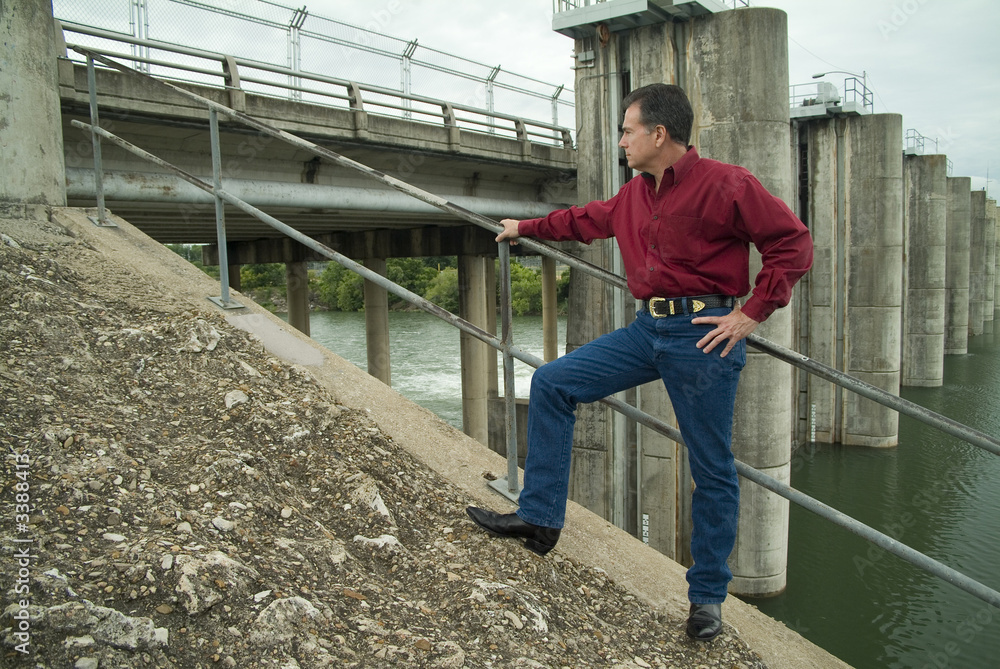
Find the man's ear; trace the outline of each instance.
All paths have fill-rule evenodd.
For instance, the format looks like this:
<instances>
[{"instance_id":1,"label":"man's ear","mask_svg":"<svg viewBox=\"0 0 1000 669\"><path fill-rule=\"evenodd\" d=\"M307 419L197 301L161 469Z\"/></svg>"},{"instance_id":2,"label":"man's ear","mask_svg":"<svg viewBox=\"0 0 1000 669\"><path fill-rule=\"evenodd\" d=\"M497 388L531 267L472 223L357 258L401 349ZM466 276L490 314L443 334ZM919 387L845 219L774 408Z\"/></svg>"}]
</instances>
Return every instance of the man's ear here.
<instances>
[{"instance_id":1,"label":"man's ear","mask_svg":"<svg viewBox=\"0 0 1000 669\"><path fill-rule=\"evenodd\" d=\"M660 147L668 144L672 139L669 133L663 125L657 125L654 129L654 142L657 147Z\"/></svg>"}]
</instances>

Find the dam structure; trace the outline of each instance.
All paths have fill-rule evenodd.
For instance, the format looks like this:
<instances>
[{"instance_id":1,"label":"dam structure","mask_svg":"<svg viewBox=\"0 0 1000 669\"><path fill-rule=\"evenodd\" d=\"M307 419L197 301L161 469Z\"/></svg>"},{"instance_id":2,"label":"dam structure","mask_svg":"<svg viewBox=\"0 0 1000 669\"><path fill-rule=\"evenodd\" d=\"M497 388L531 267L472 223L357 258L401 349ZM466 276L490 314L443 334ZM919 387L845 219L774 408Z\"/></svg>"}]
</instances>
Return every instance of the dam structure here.
<instances>
[{"instance_id":1,"label":"dam structure","mask_svg":"<svg viewBox=\"0 0 1000 669\"><path fill-rule=\"evenodd\" d=\"M631 90L653 82L675 83L686 89L696 112L692 141L702 156L744 166L797 213L813 235L816 261L788 305L755 332L737 399L733 449L741 469L740 530L731 560L733 594L762 598L786 589L789 500L810 505L788 489L795 449L811 442L887 448L897 446L900 411L939 423L978 446L1000 454L998 441L898 401L901 386L941 386L943 356L965 353L969 338L993 331L997 281L997 203L948 171L948 157L905 143L901 114L875 114L864 82L846 80L843 90L820 82L805 89L788 81L787 18L783 11L708 0L681 2L618 0L591 4L556 1L552 27L572 40L575 68L573 122L560 125L561 85L544 92L546 120L497 111L490 93L477 106L398 89L212 51L53 17L46 0L30 0L37 9L9 21L14 65L0 72L0 90L11 90L0 132L4 164L25 166L0 185L0 202L45 207L95 207L94 226L109 226L108 209L160 243L205 244L205 262L224 268L219 309L239 309L226 291L239 289L239 266L256 262L285 264L290 325L309 335L307 264L339 254L365 268L365 312L369 375L391 386L386 264L388 258L457 255L460 293L463 432L509 458L508 479L516 499L517 462L525 453L515 431L526 424L526 407L505 396L492 348L475 329L494 334L507 306L497 299L495 261L509 251L496 245L490 220L542 216L555 209L611 197L632 176L617 147L621 99ZM690 475L666 391L650 383L606 402L579 407L575 436L570 499L682 565L690 565ZM556 258L573 264L565 351L630 322L636 306L626 291L614 239L591 244L523 245L512 253L542 255L547 358L554 357ZM293 239L251 210L261 210L302 235ZM989 603L997 593L954 577ZM420 67L414 46L399 66ZM499 85L499 71L483 78L486 92ZM892 549L923 565L920 558L893 543ZM752 248L751 275L761 266ZM288 39L303 39L301 24Z\"/></svg>"}]
</instances>

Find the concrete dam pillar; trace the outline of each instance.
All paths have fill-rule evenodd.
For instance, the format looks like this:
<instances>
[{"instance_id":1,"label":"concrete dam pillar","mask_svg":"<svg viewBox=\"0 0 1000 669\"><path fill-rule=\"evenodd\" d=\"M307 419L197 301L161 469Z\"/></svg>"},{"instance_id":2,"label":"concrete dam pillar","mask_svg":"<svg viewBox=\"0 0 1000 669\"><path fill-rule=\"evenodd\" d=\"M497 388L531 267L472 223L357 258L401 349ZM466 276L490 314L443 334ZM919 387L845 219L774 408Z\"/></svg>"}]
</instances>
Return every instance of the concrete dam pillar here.
<instances>
[{"instance_id":1,"label":"concrete dam pillar","mask_svg":"<svg viewBox=\"0 0 1000 669\"><path fill-rule=\"evenodd\" d=\"M994 316L996 296L995 289L997 270L996 264L997 260L996 246L998 233L997 228L996 201L991 199L987 198L985 207L986 223L986 291L984 314L984 333L989 334L994 332Z\"/></svg>"},{"instance_id":2,"label":"concrete dam pillar","mask_svg":"<svg viewBox=\"0 0 1000 669\"><path fill-rule=\"evenodd\" d=\"M966 354L968 349L969 318L971 205L971 179L967 177L948 177L947 230L946 299L945 330L945 354Z\"/></svg>"},{"instance_id":3,"label":"concrete dam pillar","mask_svg":"<svg viewBox=\"0 0 1000 669\"><path fill-rule=\"evenodd\" d=\"M50 0L20 0L0 3L0 127L0 163L6 166L17 165L17 169L5 169L0 184L0 203L18 203L61 206L66 205L65 168L57 69L57 34Z\"/></svg>"},{"instance_id":4,"label":"concrete dam pillar","mask_svg":"<svg viewBox=\"0 0 1000 669\"><path fill-rule=\"evenodd\" d=\"M604 44L595 33L590 37L577 38L575 48L579 58L589 55L592 67L576 70L577 181L578 204L607 199L614 195L628 176L619 163L618 126L621 120L620 101L624 95L620 79L620 60L627 51L625 33L612 33ZM577 409L569 490L569 498L606 519L611 519L614 419L612 411L602 403L582 405ZM612 317L616 289L582 272L572 272L568 301L566 352L573 350L621 325ZM617 250L613 240L596 240L591 244L567 243L564 249L591 263L612 271Z\"/></svg>"},{"instance_id":5,"label":"concrete dam pillar","mask_svg":"<svg viewBox=\"0 0 1000 669\"><path fill-rule=\"evenodd\" d=\"M691 24L690 49L687 54L685 85L695 108L695 124L692 141L702 156L740 165L750 170L772 194L791 204L793 190L789 146L787 16L780 10L755 8L718 13ZM748 347L747 365L741 375L734 418L733 449L736 458L782 481L789 482L793 417L793 367ZM729 561L734 577L729 590L734 594L764 596L779 594L786 586L788 501L750 482L741 481L740 522L736 545ZM792 347L792 309L776 310L754 333L786 347ZM750 282L762 266L760 256L751 244Z\"/></svg>"},{"instance_id":6,"label":"concrete dam pillar","mask_svg":"<svg viewBox=\"0 0 1000 669\"><path fill-rule=\"evenodd\" d=\"M994 222L994 228L996 231L996 242L994 246L994 262L993 266L994 278L994 322L1000 321L1000 231L997 227L1000 223L1000 209L994 199L992 215ZM995 327L1000 327L1000 323L996 323Z\"/></svg>"},{"instance_id":7,"label":"concrete dam pillar","mask_svg":"<svg viewBox=\"0 0 1000 669\"><path fill-rule=\"evenodd\" d=\"M947 181L947 158L943 155L909 156L904 159L906 215L905 235L906 245L906 289L903 307L903 339L901 385L930 387L943 385L944 334L945 320Z\"/></svg>"},{"instance_id":8,"label":"concrete dam pillar","mask_svg":"<svg viewBox=\"0 0 1000 669\"><path fill-rule=\"evenodd\" d=\"M807 133L809 187L807 220L816 246L808 297L809 328L808 356L897 395L900 381L903 245L902 118L894 113L833 118L810 122L802 131ZM896 445L898 437L898 413L815 377L809 377L807 394L816 442L883 447Z\"/></svg>"},{"instance_id":9,"label":"concrete dam pillar","mask_svg":"<svg viewBox=\"0 0 1000 669\"><path fill-rule=\"evenodd\" d=\"M659 23L612 34L604 47L597 39L577 39L577 54L596 51L594 69L578 71L577 90L580 137L578 190L582 201L615 193L611 186L618 163L616 151L609 155L609 140L617 141L617 128L608 121L610 88L620 87L619 98L632 89L657 82L678 84L686 89L696 113L692 141L702 156L739 164L751 170L776 195L788 200L791 194L787 92L786 14L777 10L755 8L717 14L682 23ZM638 459L635 476L635 516L641 538L682 564L689 564L691 481L684 448L641 425L633 438ZM787 482L791 443L791 368L765 355L753 353L741 379L735 422L734 447L737 457ZM785 588L788 504L784 500L749 483L742 488L740 534L730 563L735 575L731 592L756 595L776 594ZM607 518L610 511L599 499L609 496L611 457L607 450L586 448L581 459L581 443L610 443L613 424L599 409L590 414L578 412L573 497ZM639 408L668 422L674 421L671 405L661 382L644 385L637 391ZM779 309L758 332L788 347L791 341L791 312ZM597 286L590 295L594 305L609 304L604 288ZM760 268L759 256L752 261L751 276ZM616 110L614 122L620 121L621 110Z\"/></svg>"},{"instance_id":10,"label":"concrete dam pillar","mask_svg":"<svg viewBox=\"0 0 1000 669\"><path fill-rule=\"evenodd\" d=\"M977 336L984 333L985 311L986 307L987 257L986 246L988 238L986 208L987 200L985 191L971 191L970 196L970 248L969 271L969 336Z\"/></svg>"}]
</instances>

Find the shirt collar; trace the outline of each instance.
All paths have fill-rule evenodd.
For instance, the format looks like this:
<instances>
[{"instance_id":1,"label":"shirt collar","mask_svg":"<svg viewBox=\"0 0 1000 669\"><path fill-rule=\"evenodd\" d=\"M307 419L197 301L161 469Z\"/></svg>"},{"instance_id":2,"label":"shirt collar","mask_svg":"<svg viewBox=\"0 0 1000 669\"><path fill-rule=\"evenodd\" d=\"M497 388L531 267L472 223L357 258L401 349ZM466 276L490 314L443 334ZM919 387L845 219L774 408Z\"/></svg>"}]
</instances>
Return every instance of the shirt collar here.
<instances>
[{"instance_id":1,"label":"shirt collar","mask_svg":"<svg viewBox=\"0 0 1000 669\"><path fill-rule=\"evenodd\" d=\"M685 154L676 162L671 166L665 170L660 188L668 188L676 184L680 183L693 167L700 159L697 151L694 147L689 145ZM644 179L651 189L655 187L655 178L650 173L643 173Z\"/></svg>"}]
</instances>

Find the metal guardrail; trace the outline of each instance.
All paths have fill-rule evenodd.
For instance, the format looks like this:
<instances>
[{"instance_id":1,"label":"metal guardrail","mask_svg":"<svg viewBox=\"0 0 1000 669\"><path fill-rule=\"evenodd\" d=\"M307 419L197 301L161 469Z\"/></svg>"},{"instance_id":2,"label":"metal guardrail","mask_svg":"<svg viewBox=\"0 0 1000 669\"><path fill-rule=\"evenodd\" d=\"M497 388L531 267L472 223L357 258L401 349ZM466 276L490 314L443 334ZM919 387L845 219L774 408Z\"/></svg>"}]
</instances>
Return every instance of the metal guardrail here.
<instances>
[{"instance_id":1,"label":"metal guardrail","mask_svg":"<svg viewBox=\"0 0 1000 669\"><path fill-rule=\"evenodd\" d=\"M507 491L512 495L519 491L514 406L513 359L517 359L536 368L545 362L513 345L511 329L509 244L499 243L503 310L501 339L305 235L225 191L220 181L218 115L225 115L271 137L275 137L338 164L360 172L391 187L495 233L503 229L497 222L303 139L220 104L134 70L86 49L75 49L87 57L92 107L91 125L74 120L73 125L92 132L98 144L100 137L178 174L181 178L216 197L221 268L227 267L223 203L227 203L255 217L324 256L502 352L504 368L507 460L508 464ZM99 127L98 123L93 72L95 62L154 82L209 108L214 171L211 185ZM741 476L852 532L879 547L994 606L1000 609L1000 593L993 589L859 521L844 514L738 460L735 467ZM760 337L752 334L747 342L762 351L1000 456L1000 441ZM518 241L535 252L554 258L622 289L627 289L625 279L535 240L525 238ZM613 397L601 401L639 423L683 445L678 429ZM228 279L223 272L221 305L229 306ZM95 171L101 171L99 152L95 152ZM99 214L103 220L103 199L98 192Z\"/></svg>"},{"instance_id":2,"label":"metal guardrail","mask_svg":"<svg viewBox=\"0 0 1000 669\"><path fill-rule=\"evenodd\" d=\"M812 82L789 85L789 107L793 109L801 107L824 106L841 106L847 103L860 104L861 109L869 113L874 112L874 93L863 80L851 76L844 79L843 93L831 84L824 82Z\"/></svg>"},{"instance_id":3,"label":"metal guardrail","mask_svg":"<svg viewBox=\"0 0 1000 669\"><path fill-rule=\"evenodd\" d=\"M170 61L134 54L125 54L68 42L67 47L145 65L154 65L176 71L170 81L201 84L214 83L229 91L284 97L287 91L308 94L310 99L305 100L352 110L411 119L417 122L427 122L481 133L505 135L523 141L554 143L565 148L573 148L572 132L569 128L434 98L403 93L397 90L301 71L226 54L145 39L64 21L61 26L66 31L207 61L215 67L193 65L176 60ZM267 74L286 76L288 81L268 79ZM248 90L244 87L247 83L257 85L258 90Z\"/></svg>"}]
</instances>

